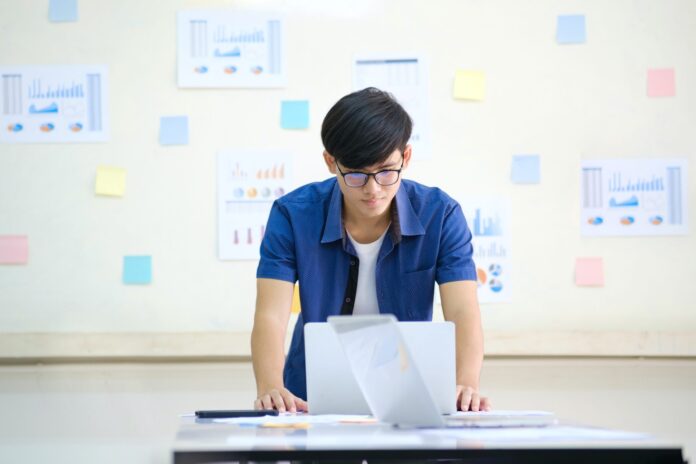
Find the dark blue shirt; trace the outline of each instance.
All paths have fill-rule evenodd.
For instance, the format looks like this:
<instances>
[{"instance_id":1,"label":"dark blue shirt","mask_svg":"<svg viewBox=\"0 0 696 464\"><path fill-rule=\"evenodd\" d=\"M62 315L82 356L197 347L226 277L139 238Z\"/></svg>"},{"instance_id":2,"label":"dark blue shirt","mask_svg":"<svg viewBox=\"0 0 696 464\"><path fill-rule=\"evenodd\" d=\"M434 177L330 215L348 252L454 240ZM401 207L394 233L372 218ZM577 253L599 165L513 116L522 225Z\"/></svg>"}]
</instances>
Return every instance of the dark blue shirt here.
<instances>
[{"instance_id":1,"label":"dark blue shirt","mask_svg":"<svg viewBox=\"0 0 696 464\"><path fill-rule=\"evenodd\" d=\"M301 312L295 327L284 370L284 384L294 394L306 400L306 384L303 327L305 322L325 322L328 316L340 314L346 303L346 285L350 285L351 267L356 265L357 255L351 241L347 239L342 219L343 197L335 177L325 181L306 185L280 198L273 204L261 249L257 277L277 279L299 284ZM380 313L393 313L398 320L411 321L431 320L435 283L477 279L472 254L471 233L458 203L438 188L433 188L403 179L391 207L392 221L381 247L376 264L376 291Z\"/></svg>"}]
</instances>

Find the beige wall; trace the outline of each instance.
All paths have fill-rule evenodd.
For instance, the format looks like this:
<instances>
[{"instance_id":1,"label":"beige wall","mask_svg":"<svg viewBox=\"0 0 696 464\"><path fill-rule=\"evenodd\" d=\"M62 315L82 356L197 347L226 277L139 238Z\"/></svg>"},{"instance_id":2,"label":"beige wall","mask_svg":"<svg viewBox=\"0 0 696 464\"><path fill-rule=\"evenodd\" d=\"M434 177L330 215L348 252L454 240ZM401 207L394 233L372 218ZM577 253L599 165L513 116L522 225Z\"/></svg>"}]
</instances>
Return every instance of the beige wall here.
<instances>
[{"instance_id":1,"label":"beige wall","mask_svg":"<svg viewBox=\"0 0 696 464\"><path fill-rule=\"evenodd\" d=\"M169 446L176 430L178 415L200 408L245 408L251 405L255 392L250 363L170 363L166 364L109 364L6 366L0 368L0 462L103 463L162 464L170 462ZM483 373L483 388L497 408L535 408L555 411L559 417L567 421L647 432L685 444L687 456L696 458L696 360L586 359L491 359L486 362Z\"/></svg>"}]
</instances>

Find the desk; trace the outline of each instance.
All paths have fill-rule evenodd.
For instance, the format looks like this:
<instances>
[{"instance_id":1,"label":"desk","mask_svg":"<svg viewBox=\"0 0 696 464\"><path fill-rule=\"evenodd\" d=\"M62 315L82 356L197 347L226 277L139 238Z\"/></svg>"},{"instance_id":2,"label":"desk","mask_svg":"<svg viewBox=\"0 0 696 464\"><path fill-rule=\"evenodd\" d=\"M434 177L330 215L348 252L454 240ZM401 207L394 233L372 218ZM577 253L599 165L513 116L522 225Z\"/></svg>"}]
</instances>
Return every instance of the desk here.
<instances>
[{"instance_id":1,"label":"desk","mask_svg":"<svg viewBox=\"0 0 696 464\"><path fill-rule=\"evenodd\" d=\"M358 461L364 460L385 462L422 461L428 459L450 459L465 463L529 463L550 462L579 463L648 463L683 464L681 447L638 434L585 427L560 426L518 429L438 429L402 430L383 424L313 424L307 429L275 429L217 422L186 417L182 419L174 445L174 464L185 464L238 461Z\"/></svg>"}]
</instances>

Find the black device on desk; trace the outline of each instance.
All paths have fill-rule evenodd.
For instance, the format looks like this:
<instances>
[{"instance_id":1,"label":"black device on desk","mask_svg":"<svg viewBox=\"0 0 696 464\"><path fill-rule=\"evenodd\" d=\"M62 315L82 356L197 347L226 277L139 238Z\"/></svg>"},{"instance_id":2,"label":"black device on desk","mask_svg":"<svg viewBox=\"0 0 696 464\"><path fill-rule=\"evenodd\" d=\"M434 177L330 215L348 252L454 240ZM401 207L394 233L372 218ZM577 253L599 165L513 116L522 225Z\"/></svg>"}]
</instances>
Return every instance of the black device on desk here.
<instances>
[{"instance_id":1,"label":"black device on desk","mask_svg":"<svg viewBox=\"0 0 696 464\"><path fill-rule=\"evenodd\" d=\"M279 414L278 410L272 409L268 410L204 410L196 411L195 414L197 418L207 418L205 419L222 418L247 417L260 417L268 415L276 416Z\"/></svg>"}]
</instances>

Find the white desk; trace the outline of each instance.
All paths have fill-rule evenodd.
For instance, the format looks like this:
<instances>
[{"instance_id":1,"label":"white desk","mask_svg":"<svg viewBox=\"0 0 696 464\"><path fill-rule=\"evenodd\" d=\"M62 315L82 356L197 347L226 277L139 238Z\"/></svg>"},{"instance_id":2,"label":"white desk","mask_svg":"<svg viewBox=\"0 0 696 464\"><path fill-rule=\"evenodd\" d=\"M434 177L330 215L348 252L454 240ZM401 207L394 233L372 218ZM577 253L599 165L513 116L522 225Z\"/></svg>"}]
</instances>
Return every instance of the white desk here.
<instances>
[{"instance_id":1,"label":"white desk","mask_svg":"<svg viewBox=\"0 0 696 464\"><path fill-rule=\"evenodd\" d=\"M423 461L431 459L451 459L457 462L518 463L562 462L567 463L648 463L683 464L681 446L657 440L641 434L565 425L537 428L513 429L435 429L401 430L382 424L312 424L308 429L268 428L183 418L174 445L174 464L184 464L238 461L355 461L367 460L384 462Z\"/></svg>"}]
</instances>

